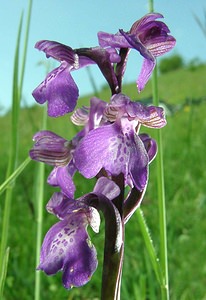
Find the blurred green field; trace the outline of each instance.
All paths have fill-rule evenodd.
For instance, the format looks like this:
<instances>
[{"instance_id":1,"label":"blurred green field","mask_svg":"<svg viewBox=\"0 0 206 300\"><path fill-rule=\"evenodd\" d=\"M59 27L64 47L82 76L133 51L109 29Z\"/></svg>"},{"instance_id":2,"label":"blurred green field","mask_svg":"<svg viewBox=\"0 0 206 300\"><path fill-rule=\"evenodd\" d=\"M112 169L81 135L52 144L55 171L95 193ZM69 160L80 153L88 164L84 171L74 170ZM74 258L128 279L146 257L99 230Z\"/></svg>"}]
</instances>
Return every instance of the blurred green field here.
<instances>
[{"instance_id":1,"label":"blurred green field","mask_svg":"<svg viewBox=\"0 0 206 300\"><path fill-rule=\"evenodd\" d=\"M166 200L167 215L169 276L171 300L206 300L206 261L205 257L206 241L206 142L205 136L206 128L206 65L192 70L182 69L165 74L159 77L159 98L166 108L168 125L162 130L163 136ZM10 254L5 290L5 300L29 300L34 298L35 257L36 231L36 210L34 183L36 179L35 174L37 163L31 162L17 180L13 197L9 238ZM126 227L126 240L121 299L126 300L140 299L147 300L160 299L160 291L141 234L135 214ZM70 300L90 300L99 299L100 295L102 255L104 239L102 222L100 234L96 235L90 231L99 256L99 266L91 280L86 286L68 291L61 286L61 273L54 276L48 277L42 273L41 300ZM28 152L32 145L32 135L39 130L43 113L42 108L35 106L28 109L22 109L20 117L19 142L20 151L19 158L20 163L28 156ZM159 232L156 184L156 166L155 161L150 166L150 178L148 188L142 206L157 253L159 244ZM1 134L0 163L0 181L4 181L7 165L10 142L10 138L8 134L10 127L10 113L0 119ZM74 135L77 129L70 123L69 116L56 119L48 118L48 129L52 130L68 139ZM139 96L134 83L125 86L123 91L134 100L139 100L148 102L151 97L151 82L149 82L145 90ZM77 175L77 197L91 190L93 182L90 184ZM44 235L49 227L57 221L55 217L44 212ZM45 184L45 206L54 190ZM109 99L109 91L103 88L99 95L101 99L105 100ZM89 95L80 99L78 105L88 104ZM3 194L0 205L0 222L2 219L4 198ZM155 139L156 131L151 131L142 127L142 132L149 132ZM46 171L47 176L51 170L48 165Z\"/></svg>"}]
</instances>

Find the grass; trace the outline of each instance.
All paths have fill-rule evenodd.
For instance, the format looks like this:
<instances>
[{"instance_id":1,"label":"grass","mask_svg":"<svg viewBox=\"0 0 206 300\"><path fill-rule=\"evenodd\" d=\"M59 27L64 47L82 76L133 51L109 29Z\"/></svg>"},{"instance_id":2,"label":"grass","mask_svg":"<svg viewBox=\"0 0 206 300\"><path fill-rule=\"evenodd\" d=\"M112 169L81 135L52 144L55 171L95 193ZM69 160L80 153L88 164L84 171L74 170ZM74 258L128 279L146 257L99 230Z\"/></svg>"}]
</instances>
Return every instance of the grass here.
<instances>
[{"instance_id":1,"label":"grass","mask_svg":"<svg viewBox=\"0 0 206 300\"><path fill-rule=\"evenodd\" d=\"M168 124L162 131L164 151L164 155L168 240L168 257L171 299L175 300L206 299L205 286L206 266L205 253L206 242L203 236L206 230L205 213L206 195L205 191L206 173L204 165L206 148L205 142L206 120L205 116L206 108L206 101L196 101L205 97L205 81L206 67L202 66L193 71L182 69L160 76L159 81L159 96L167 105L175 108L167 118ZM35 257L37 205L34 199L33 185L37 163L31 162L23 173L18 177L14 191L11 215L11 223L9 235L10 257L8 267L8 274L5 287L5 300L21 299L27 300L34 299ZM160 299L160 293L157 281L146 251L136 215L135 214L126 226L126 241L122 288L122 299ZM61 274L51 277L42 274L42 280L41 299L81 299L94 299L99 297L103 240L102 229L100 234L94 235L91 231L92 239L97 248L99 257L99 266L91 281L84 287L67 291L61 286ZM42 108L35 106L29 109L22 109L19 118L20 127L19 136L19 163L25 160L32 145L32 135L41 127L41 120ZM156 189L156 161L150 165L150 179L149 184L142 207L157 253L159 253L158 211ZM68 116L58 119L48 119L48 128L69 139L74 135L75 129ZM3 183L7 166L10 143L8 135L2 134L0 153L2 158L0 162L0 178ZM151 97L151 82L149 82L144 92L138 96L134 82L124 87L124 91L133 99L143 100ZM92 185L78 176L77 181L78 196L91 189ZM56 222L56 217L47 214L44 210L43 223L43 232L46 233L50 226ZM3 133L9 130L11 116L9 112L6 116L0 118L0 125ZM46 186L44 204L45 206L53 191L52 187ZM107 100L109 96L107 89L103 89L99 97ZM79 104L88 104L89 96L80 99ZM0 220L2 219L3 195L0 205ZM46 177L52 169L46 165ZM142 128L153 136L155 132ZM190 103L186 103L186 98Z\"/></svg>"}]
</instances>

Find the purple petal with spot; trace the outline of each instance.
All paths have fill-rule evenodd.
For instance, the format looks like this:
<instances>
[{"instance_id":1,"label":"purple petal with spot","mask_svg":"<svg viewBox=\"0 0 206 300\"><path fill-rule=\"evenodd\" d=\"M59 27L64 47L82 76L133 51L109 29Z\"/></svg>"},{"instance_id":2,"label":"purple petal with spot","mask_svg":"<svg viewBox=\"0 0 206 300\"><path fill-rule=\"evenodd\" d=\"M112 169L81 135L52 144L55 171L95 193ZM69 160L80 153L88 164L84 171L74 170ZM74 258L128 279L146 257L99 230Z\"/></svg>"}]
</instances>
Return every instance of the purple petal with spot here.
<instances>
[{"instance_id":1,"label":"purple petal with spot","mask_svg":"<svg viewBox=\"0 0 206 300\"><path fill-rule=\"evenodd\" d=\"M52 117L56 117L61 116L69 112L73 111L76 105L77 100L78 96L78 88L70 74L66 64L64 62L60 67L55 69L49 73L44 81L34 90L32 94L37 102L41 104L48 100L48 115Z\"/></svg>"},{"instance_id":2,"label":"purple petal with spot","mask_svg":"<svg viewBox=\"0 0 206 300\"><path fill-rule=\"evenodd\" d=\"M85 202L85 199L93 198L95 194L97 198L98 197L103 194L91 193L87 194L75 200L73 198L69 198L64 195L64 194L60 192L57 192L53 194L46 207L48 212L53 214L57 216L60 220L66 219L69 214L75 213L75 214L79 211L84 212L87 216L87 220L89 225L90 225L94 232L98 233L99 231L100 221L100 217L98 211L93 207L88 206L87 202ZM115 195L115 191L113 194Z\"/></svg>"},{"instance_id":3,"label":"purple petal with spot","mask_svg":"<svg viewBox=\"0 0 206 300\"><path fill-rule=\"evenodd\" d=\"M79 208L80 207L77 207L78 202L71 198L66 197L63 193L59 192L55 192L57 193L54 193L49 201L46 206L48 212L53 214L55 215L61 220L65 218L66 218L66 216Z\"/></svg>"},{"instance_id":4,"label":"purple petal with spot","mask_svg":"<svg viewBox=\"0 0 206 300\"><path fill-rule=\"evenodd\" d=\"M113 164L114 166L114 161L116 158L116 138L119 133L119 127L112 125L103 126L93 130L89 132L86 136L81 142L77 148L74 154L74 162L79 171L87 178L95 177L98 174L102 167L109 168ZM113 171L114 175L121 173L121 164L118 164ZM112 152L112 148L114 148L114 152Z\"/></svg>"},{"instance_id":5,"label":"purple petal with spot","mask_svg":"<svg viewBox=\"0 0 206 300\"><path fill-rule=\"evenodd\" d=\"M148 165L149 161L147 153L145 149L144 145L141 140L137 135L134 135L134 145L132 148L130 156L129 165L128 163L129 174L131 177L134 185L140 192L144 189L147 184L148 178Z\"/></svg>"},{"instance_id":6,"label":"purple petal with spot","mask_svg":"<svg viewBox=\"0 0 206 300\"><path fill-rule=\"evenodd\" d=\"M78 170L87 178L91 178L97 175L103 167L110 175L118 175L122 172L125 176L125 180L130 174L134 180L134 185L140 190L142 190L147 182L147 174L148 156L141 140L131 132L124 134L122 133L120 125L113 123L115 124L100 127L89 132L79 145L74 154L74 162Z\"/></svg>"},{"instance_id":7,"label":"purple petal with spot","mask_svg":"<svg viewBox=\"0 0 206 300\"><path fill-rule=\"evenodd\" d=\"M82 212L77 212L68 216L68 218L61 221L56 224L49 230L44 239L41 251L40 259L40 263L38 267L39 270L43 270L46 274L51 275L59 271L63 271L63 283L65 288L69 289L75 286L77 287L85 284L89 281L97 266L97 260L96 251L90 240L86 228L88 223L86 214Z\"/></svg>"}]
</instances>

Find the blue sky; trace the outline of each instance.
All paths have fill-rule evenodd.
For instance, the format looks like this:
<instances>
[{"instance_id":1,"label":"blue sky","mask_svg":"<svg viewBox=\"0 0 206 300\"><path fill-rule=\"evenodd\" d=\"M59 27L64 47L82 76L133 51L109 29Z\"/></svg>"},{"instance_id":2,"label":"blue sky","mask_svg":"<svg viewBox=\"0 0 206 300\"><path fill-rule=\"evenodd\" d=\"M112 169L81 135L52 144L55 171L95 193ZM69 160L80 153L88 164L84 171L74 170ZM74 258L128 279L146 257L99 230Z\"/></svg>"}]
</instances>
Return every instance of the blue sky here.
<instances>
[{"instance_id":1,"label":"blue sky","mask_svg":"<svg viewBox=\"0 0 206 300\"><path fill-rule=\"evenodd\" d=\"M25 75L23 94L24 101L29 105L34 103L31 93L36 86L45 78L45 69L41 66L37 66L38 61L46 60L45 55L34 48L34 45L38 40L45 39L55 40L66 44L74 48L82 47L97 46L97 31L104 31L112 33L116 33L120 27L127 31L135 21L148 12L148 1L144 0L131 0L127 1L111 0L98 1L92 0L77 0L73 1L65 0L34 0L33 3L26 70ZM193 14L199 17L202 22L206 23L204 15L204 9L206 12L206 5L205 0L192 1L184 0L157 0L153 2L155 11L164 15L164 22L169 26L171 33L178 41L173 53L181 54L187 62L194 58L198 58L202 61L206 61L206 39L201 31L194 18ZM27 0L9 0L2 1L0 13L0 38L1 44L0 65L1 69L0 76L0 113L4 107L7 110L11 103L12 78L14 54L18 27L21 13L24 10L24 25L26 20L28 4ZM141 59L138 53L132 53L125 76L125 82L135 81L140 70L141 64ZM92 92L92 88L86 72L84 69L73 73L80 90L80 96ZM102 86L105 81L95 65L91 70L98 86Z\"/></svg>"}]
</instances>

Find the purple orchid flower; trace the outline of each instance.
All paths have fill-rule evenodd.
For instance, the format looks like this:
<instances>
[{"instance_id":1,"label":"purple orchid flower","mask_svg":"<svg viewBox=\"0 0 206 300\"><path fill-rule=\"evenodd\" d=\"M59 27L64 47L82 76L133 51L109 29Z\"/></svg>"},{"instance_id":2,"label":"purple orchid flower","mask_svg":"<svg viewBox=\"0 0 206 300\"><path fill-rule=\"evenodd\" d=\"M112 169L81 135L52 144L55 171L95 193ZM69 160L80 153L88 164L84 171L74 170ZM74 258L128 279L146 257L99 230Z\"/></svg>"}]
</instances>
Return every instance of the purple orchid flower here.
<instances>
[{"instance_id":1,"label":"purple orchid flower","mask_svg":"<svg viewBox=\"0 0 206 300\"><path fill-rule=\"evenodd\" d=\"M60 270L63 270L63 284L68 290L74 286L81 286L87 283L96 269L97 263L96 251L89 239L88 234L86 229L89 223L92 224L93 220L97 224L97 214L94 213L94 209L85 206L81 208L75 207L74 202L66 198L60 193L56 193L47 205L49 211L54 210L56 215L59 214L61 221L54 225L48 232L45 237L41 250L40 263L38 267L39 270L43 270L46 274L51 275L56 273ZM70 201L72 205L72 209L69 209ZM98 233L98 226L96 230Z\"/></svg>"},{"instance_id":2,"label":"purple orchid flower","mask_svg":"<svg viewBox=\"0 0 206 300\"><path fill-rule=\"evenodd\" d=\"M132 187L135 186L138 190L142 191L147 184L148 174L148 165L155 152L154 147L149 148L150 139L144 137L140 138L138 134L141 124L148 127L155 128L162 128L166 123L163 108L152 106L147 107L140 103L132 102L129 98L122 94L117 94L112 97L111 102L105 109L105 118L107 118L108 122L97 128L92 130L81 140L74 153L74 163L78 170L87 178L91 178L98 175L102 168L107 172L108 176L116 176L123 173L125 178L125 182Z\"/></svg>"},{"instance_id":3,"label":"purple orchid flower","mask_svg":"<svg viewBox=\"0 0 206 300\"><path fill-rule=\"evenodd\" d=\"M73 154L75 149L79 143L82 138L91 130L99 126L104 123L103 114L105 108L107 104L103 101L95 97L91 99L90 104L91 104L90 108L84 107L75 111L71 117L72 122L77 125L85 126L71 141L69 141L58 135L50 131L46 130L38 132L34 135L33 139L35 143L29 154L32 159L54 166L54 168L48 177L47 182L52 186L56 187L60 187L61 190L67 197L72 198L74 195L75 190L75 186L73 182L73 176L77 170L73 162Z\"/></svg>"},{"instance_id":4,"label":"purple orchid flower","mask_svg":"<svg viewBox=\"0 0 206 300\"><path fill-rule=\"evenodd\" d=\"M69 141L50 131L45 131L38 132L34 135L33 139L35 143L29 154L32 159L54 166L53 170L50 174L47 181L51 185L60 187L63 193L68 197L73 197L75 190L75 186L73 182L72 178L76 170L73 164L72 158L72 154L74 147L71 140Z\"/></svg>"},{"instance_id":5,"label":"purple orchid flower","mask_svg":"<svg viewBox=\"0 0 206 300\"><path fill-rule=\"evenodd\" d=\"M101 203L99 206L99 202L109 203L108 207L109 211L107 219L111 219L113 227L117 227L117 233L115 237L115 251L118 251L121 243L121 233L118 229L120 218L117 211L113 205L111 200L119 195L120 191L117 185L106 178L101 177L97 182L92 193L86 195L76 200L70 199L66 197L61 193L55 193L47 205L47 211L57 216L60 220L57 224L53 225L46 235L41 248L40 263L37 269L42 270L48 275L52 275L61 270L64 273L62 278L64 287L68 289L72 288L74 286L78 287L87 283L90 279L97 267L97 257L96 250L89 237L87 230L87 226L90 225L96 234L99 231L100 219L98 211L94 207L87 205L92 203L100 209L101 209Z\"/></svg>"},{"instance_id":6,"label":"purple orchid flower","mask_svg":"<svg viewBox=\"0 0 206 300\"><path fill-rule=\"evenodd\" d=\"M100 46L105 48L109 47L117 49L134 49L140 52L144 59L141 71L139 76L137 80L137 85L139 92L143 89L149 78L155 66L155 57L160 56L169 51L174 47L176 42L174 37L168 34L170 32L166 24L160 21L156 21L157 18L163 18L162 14L156 13L149 13L133 24L129 32L125 32L121 28L117 34L111 34L103 32L98 32L98 37ZM123 68L122 71L123 73L125 68Z\"/></svg>"},{"instance_id":7,"label":"purple orchid flower","mask_svg":"<svg viewBox=\"0 0 206 300\"><path fill-rule=\"evenodd\" d=\"M120 58L115 49L108 51L100 47L73 49L70 47L60 43L52 41L43 40L36 43L35 47L40 50L45 52L47 57L52 57L60 62L60 66L49 73L46 78L32 93L36 101L41 104L48 101L48 115L52 117L58 117L74 110L79 95L78 88L70 73L73 71L92 64L97 64L114 92L116 91L118 86L112 65L114 62L118 62Z\"/></svg>"}]
</instances>

